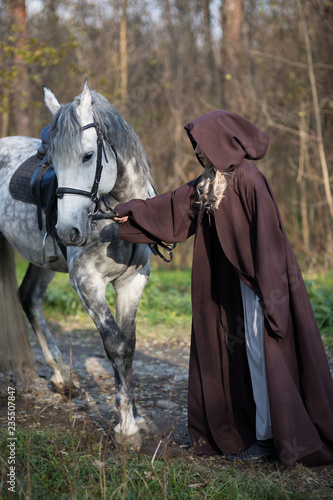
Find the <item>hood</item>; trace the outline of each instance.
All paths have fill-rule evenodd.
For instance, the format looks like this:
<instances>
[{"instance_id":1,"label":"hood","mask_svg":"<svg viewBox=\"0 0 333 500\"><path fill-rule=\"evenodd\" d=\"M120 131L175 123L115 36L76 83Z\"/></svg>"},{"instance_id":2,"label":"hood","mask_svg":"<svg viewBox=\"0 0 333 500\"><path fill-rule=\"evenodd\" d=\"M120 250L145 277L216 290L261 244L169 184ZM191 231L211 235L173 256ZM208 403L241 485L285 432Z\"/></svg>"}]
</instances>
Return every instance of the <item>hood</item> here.
<instances>
[{"instance_id":1,"label":"hood","mask_svg":"<svg viewBox=\"0 0 333 500\"><path fill-rule=\"evenodd\" d=\"M225 172L239 165L244 158L252 160L258 160L264 157L268 148L269 139L267 135L250 122L237 114L223 110L216 110L206 114L199 118L187 124L185 127L194 148L198 144L202 150L218 170Z\"/></svg>"}]
</instances>

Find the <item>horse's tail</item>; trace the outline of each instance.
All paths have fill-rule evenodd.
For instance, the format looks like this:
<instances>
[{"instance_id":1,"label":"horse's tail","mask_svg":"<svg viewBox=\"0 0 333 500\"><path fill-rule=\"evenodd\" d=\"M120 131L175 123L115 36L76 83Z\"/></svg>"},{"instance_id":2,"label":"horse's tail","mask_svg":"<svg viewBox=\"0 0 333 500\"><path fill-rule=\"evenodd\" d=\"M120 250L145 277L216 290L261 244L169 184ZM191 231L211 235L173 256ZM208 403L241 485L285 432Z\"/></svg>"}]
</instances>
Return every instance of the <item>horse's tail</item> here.
<instances>
[{"instance_id":1,"label":"horse's tail","mask_svg":"<svg viewBox=\"0 0 333 500\"><path fill-rule=\"evenodd\" d=\"M32 351L28 339L25 324L19 302L17 291L17 284L15 272L15 262L13 249L6 239L0 239L0 363L1 371L5 372L10 370L19 376L22 380L26 379L33 365L32 358L33 360ZM29 369L28 373L24 372L24 368Z\"/></svg>"}]
</instances>

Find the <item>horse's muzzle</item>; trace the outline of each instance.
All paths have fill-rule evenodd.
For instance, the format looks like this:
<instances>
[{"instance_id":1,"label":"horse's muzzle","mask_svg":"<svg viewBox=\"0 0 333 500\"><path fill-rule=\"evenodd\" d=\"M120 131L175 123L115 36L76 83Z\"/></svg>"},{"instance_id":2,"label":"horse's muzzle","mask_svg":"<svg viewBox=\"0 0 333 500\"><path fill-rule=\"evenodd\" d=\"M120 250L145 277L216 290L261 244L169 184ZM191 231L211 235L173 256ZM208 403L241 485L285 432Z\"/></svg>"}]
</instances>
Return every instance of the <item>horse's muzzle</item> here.
<instances>
[{"instance_id":1,"label":"horse's muzzle","mask_svg":"<svg viewBox=\"0 0 333 500\"><path fill-rule=\"evenodd\" d=\"M66 228L65 230L59 229L56 227L58 235L61 240L65 246L83 246L86 242L86 233L81 233L78 229L74 227L70 228Z\"/></svg>"}]
</instances>

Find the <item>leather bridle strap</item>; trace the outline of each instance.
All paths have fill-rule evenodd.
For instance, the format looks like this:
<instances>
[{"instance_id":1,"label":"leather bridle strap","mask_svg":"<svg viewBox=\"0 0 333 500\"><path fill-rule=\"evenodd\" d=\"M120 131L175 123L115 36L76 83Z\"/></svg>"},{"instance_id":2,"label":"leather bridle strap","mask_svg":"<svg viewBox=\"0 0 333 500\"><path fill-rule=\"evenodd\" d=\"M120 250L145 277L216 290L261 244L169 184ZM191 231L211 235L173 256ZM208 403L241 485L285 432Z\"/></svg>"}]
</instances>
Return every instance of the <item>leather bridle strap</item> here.
<instances>
[{"instance_id":1,"label":"leather bridle strap","mask_svg":"<svg viewBox=\"0 0 333 500\"><path fill-rule=\"evenodd\" d=\"M57 198L63 198L63 195L66 194L80 195L83 196L91 197L91 191L79 190L79 189L63 187L60 187L56 189Z\"/></svg>"},{"instance_id":2,"label":"leather bridle strap","mask_svg":"<svg viewBox=\"0 0 333 500\"><path fill-rule=\"evenodd\" d=\"M98 197L98 189L100 181L103 168L102 158L103 154L106 162L108 163L107 157L105 152L104 143L104 138L98 123L95 121L82 127L83 131L93 127L95 128L97 136L97 155L95 176L91 191L87 191L74 188L66 187L57 187L56 193L58 198L63 198L64 194L73 195L86 196L91 198L91 204L95 203L95 209L94 213L97 214L99 210L99 206L100 200ZM110 146L114 155L117 158L114 148Z\"/></svg>"}]
</instances>

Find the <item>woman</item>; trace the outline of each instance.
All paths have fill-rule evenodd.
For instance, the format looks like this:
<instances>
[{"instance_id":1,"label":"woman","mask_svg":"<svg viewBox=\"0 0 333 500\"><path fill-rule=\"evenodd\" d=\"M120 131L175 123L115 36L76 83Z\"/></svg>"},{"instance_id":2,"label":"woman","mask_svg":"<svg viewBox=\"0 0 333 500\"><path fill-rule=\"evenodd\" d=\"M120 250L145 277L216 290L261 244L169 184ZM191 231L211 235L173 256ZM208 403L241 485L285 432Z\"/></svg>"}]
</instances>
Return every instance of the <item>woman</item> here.
<instances>
[{"instance_id":1,"label":"woman","mask_svg":"<svg viewBox=\"0 0 333 500\"><path fill-rule=\"evenodd\" d=\"M132 243L181 242L195 233L192 274L192 311L193 315L189 377L188 426L195 453L213 454L220 453L232 459L250 460L263 457L272 458L275 452L280 461L289 467L298 460L309 466L333 462L333 383L320 336L299 267L286 235L277 204L268 181L252 162L265 156L268 146L268 137L255 126L237 114L217 109L197 119L185 127L199 161L205 169L202 176L171 192L146 200L134 200L114 207L120 221L119 237Z\"/></svg>"}]
</instances>

